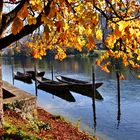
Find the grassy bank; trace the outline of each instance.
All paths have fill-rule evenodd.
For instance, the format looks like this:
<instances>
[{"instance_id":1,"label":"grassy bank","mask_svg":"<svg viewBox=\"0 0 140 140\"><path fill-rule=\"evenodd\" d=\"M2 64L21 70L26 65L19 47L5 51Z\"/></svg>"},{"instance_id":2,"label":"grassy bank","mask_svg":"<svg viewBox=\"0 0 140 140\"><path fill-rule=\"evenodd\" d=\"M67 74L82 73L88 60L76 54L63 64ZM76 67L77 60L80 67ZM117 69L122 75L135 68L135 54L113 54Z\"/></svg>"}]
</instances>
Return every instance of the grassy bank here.
<instances>
[{"instance_id":1,"label":"grassy bank","mask_svg":"<svg viewBox=\"0 0 140 140\"><path fill-rule=\"evenodd\" d=\"M64 118L59 116L55 116L47 112L40 108L38 108L36 113L36 117L34 119L32 116L28 115L24 116L24 118L19 114L14 111L8 110L4 112L4 121L5 119L4 128L2 129L0 129L0 140L97 140L97 137L95 137L91 136L86 133L81 131L70 123L64 120Z\"/></svg>"}]
</instances>

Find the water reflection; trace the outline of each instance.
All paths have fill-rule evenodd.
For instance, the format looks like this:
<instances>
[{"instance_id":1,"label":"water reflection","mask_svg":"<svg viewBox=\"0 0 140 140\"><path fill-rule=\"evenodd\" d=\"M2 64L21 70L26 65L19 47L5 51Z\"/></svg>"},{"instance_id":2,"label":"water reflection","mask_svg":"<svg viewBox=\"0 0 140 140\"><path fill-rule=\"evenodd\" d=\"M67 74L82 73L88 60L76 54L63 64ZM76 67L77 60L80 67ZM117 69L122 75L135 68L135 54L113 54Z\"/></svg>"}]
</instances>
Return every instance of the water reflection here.
<instances>
[{"instance_id":1,"label":"water reflection","mask_svg":"<svg viewBox=\"0 0 140 140\"><path fill-rule=\"evenodd\" d=\"M75 102L75 99L72 94L68 91L61 92L53 91L52 91L39 87L38 89L42 90L53 95L53 97L56 96L60 98L69 102Z\"/></svg>"},{"instance_id":2,"label":"water reflection","mask_svg":"<svg viewBox=\"0 0 140 140\"><path fill-rule=\"evenodd\" d=\"M94 134L96 134L96 124L97 126L96 117L96 104L94 100L94 98L92 98L92 103L93 115L93 123L94 121L93 126L94 130Z\"/></svg>"},{"instance_id":3,"label":"water reflection","mask_svg":"<svg viewBox=\"0 0 140 140\"><path fill-rule=\"evenodd\" d=\"M118 102L118 106L117 117L117 129L119 129L119 127L121 119L121 109L120 102Z\"/></svg>"},{"instance_id":4,"label":"water reflection","mask_svg":"<svg viewBox=\"0 0 140 140\"><path fill-rule=\"evenodd\" d=\"M140 81L135 79L129 71L125 69L124 72L126 74L127 80L121 82L121 93L120 102L118 102L118 98L115 97L117 92L116 88L116 77L115 73L107 74L103 72L97 67L95 65L96 82L101 82L105 83L97 90L102 94L104 98L103 102L96 101L96 115L94 118L92 102L91 98L74 93L76 92L71 92L76 101L71 103L56 97L55 99L52 99L52 95L46 93L40 90L39 89L38 100L39 105L51 112L61 114L75 121L81 118L81 125L83 129L88 125L89 127L89 132L93 133L93 130L98 135L104 140L139 140L140 132L140 112L137 110L140 110L140 91L139 93L140 85ZM78 79L90 81L91 79L91 65L94 60L81 58L68 58L62 62L54 61L54 75L66 75ZM52 79L51 78L51 68L52 60L44 60L42 61L36 61L37 69L46 71L45 77ZM3 62L3 79L8 81L12 83L11 63L6 58ZM15 86L32 93L35 93L34 89L34 85L30 86L26 84L16 81ZM21 60L15 59L13 67L14 71L19 71L23 72L23 68L21 64ZM24 62L25 70L32 70L33 68L34 61L25 59ZM132 71L133 75L136 74ZM123 113L123 119L121 118Z\"/></svg>"},{"instance_id":5,"label":"water reflection","mask_svg":"<svg viewBox=\"0 0 140 140\"><path fill-rule=\"evenodd\" d=\"M117 130L119 127L120 123L121 111L120 100L121 96L120 98L121 91L120 86L119 71L116 71L117 85L117 99L118 103L116 104L118 104L118 108L117 119L118 123L117 124Z\"/></svg>"}]
</instances>

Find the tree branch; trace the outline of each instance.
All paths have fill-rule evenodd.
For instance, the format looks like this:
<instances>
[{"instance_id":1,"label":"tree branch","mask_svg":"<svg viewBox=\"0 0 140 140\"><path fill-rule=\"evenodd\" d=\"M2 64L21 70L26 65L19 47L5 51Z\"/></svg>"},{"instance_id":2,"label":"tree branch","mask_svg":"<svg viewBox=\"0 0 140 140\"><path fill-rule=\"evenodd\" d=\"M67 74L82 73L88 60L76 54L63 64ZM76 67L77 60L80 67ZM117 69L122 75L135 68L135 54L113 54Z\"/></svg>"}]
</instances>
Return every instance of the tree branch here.
<instances>
[{"instance_id":1,"label":"tree branch","mask_svg":"<svg viewBox=\"0 0 140 140\"><path fill-rule=\"evenodd\" d=\"M41 27L39 26L44 23L41 21L41 17L43 12L41 12L37 18L37 23L34 25L35 24L23 26L25 27L20 31L21 32L15 35L11 34L5 37L0 39L0 50L4 49L5 48L12 43L31 33L37 29L39 27ZM50 11L50 5L52 1L49 1L46 6L45 9L46 16L48 16L48 15Z\"/></svg>"},{"instance_id":2,"label":"tree branch","mask_svg":"<svg viewBox=\"0 0 140 140\"><path fill-rule=\"evenodd\" d=\"M70 7L71 8L73 13L75 14L76 12L69 2L67 1L69 0L65 0L66 5Z\"/></svg>"},{"instance_id":3,"label":"tree branch","mask_svg":"<svg viewBox=\"0 0 140 140\"><path fill-rule=\"evenodd\" d=\"M93 6L94 8L103 15L106 19L107 20L109 20L109 18L105 12L101 9L94 5Z\"/></svg>"},{"instance_id":4,"label":"tree branch","mask_svg":"<svg viewBox=\"0 0 140 140\"><path fill-rule=\"evenodd\" d=\"M14 9L10 12L6 14L3 14L2 17L2 24L0 30L0 36L6 28L10 25L12 21L16 18L17 14L23 6L25 4L26 0L22 0L16 7L15 9Z\"/></svg>"},{"instance_id":5,"label":"tree branch","mask_svg":"<svg viewBox=\"0 0 140 140\"><path fill-rule=\"evenodd\" d=\"M109 5L110 7L113 11L117 18L118 16L119 19L123 19L123 17L119 16L119 15L116 10L115 10L113 6L109 0L106 0L106 1Z\"/></svg>"},{"instance_id":6,"label":"tree branch","mask_svg":"<svg viewBox=\"0 0 140 140\"><path fill-rule=\"evenodd\" d=\"M21 2L22 1L12 2L6 1L2 3L9 4L17 4Z\"/></svg>"},{"instance_id":7,"label":"tree branch","mask_svg":"<svg viewBox=\"0 0 140 140\"><path fill-rule=\"evenodd\" d=\"M0 3L0 29L2 25L2 17L3 5L3 0L1 0Z\"/></svg>"}]
</instances>

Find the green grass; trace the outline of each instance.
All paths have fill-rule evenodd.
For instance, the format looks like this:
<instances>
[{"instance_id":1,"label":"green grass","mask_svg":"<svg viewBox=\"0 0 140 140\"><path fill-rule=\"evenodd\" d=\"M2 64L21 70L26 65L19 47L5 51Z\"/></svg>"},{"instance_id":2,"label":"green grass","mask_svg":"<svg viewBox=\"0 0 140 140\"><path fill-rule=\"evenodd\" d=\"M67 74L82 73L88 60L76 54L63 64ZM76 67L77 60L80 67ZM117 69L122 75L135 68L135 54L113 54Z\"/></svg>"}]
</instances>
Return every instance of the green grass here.
<instances>
[{"instance_id":1,"label":"green grass","mask_svg":"<svg viewBox=\"0 0 140 140\"><path fill-rule=\"evenodd\" d=\"M26 139L31 140L40 140L42 139L38 138L35 136L31 134L26 134L28 133L24 131L19 129L12 125L8 123L4 123L4 129L6 130L6 134L5 132L1 137L0 136L1 140L12 140L10 139L17 140L28 140Z\"/></svg>"}]
</instances>

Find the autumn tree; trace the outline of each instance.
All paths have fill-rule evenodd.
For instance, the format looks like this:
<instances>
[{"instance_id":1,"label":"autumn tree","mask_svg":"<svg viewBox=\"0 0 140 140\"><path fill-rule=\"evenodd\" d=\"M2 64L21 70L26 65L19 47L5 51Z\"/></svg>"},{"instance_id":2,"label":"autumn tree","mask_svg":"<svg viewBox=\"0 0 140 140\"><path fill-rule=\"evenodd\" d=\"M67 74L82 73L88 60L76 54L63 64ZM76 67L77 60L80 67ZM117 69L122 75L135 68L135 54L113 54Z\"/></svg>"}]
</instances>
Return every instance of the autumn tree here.
<instances>
[{"instance_id":1,"label":"autumn tree","mask_svg":"<svg viewBox=\"0 0 140 140\"><path fill-rule=\"evenodd\" d=\"M133 68L139 69L140 67L139 63L140 59L140 17L140 5L139 0L1 0L0 3L0 51L23 37L29 35L28 41L26 42L26 46L28 46L31 51L33 57L37 59L41 59L46 53L48 49L57 51L55 58L61 60L67 57L65 53L67 48L74 48L80 51L85 45L90 51L96 48L96 40L102 40L103 33L101 22L101 14L104 20L102 24L106 24L108 32L103 40L103 43L105 47L105 51L101 58L96 61L96 64L101 67L101 69L109 73L110 72L108 68L111 63L110 58L118 62L122 62L125 66L129 66ZM1 90L2 82L0 79L0 119L2 119L2 92ZM10 7L8 12L8 6Z\"/></svg>"}]
</instances>

